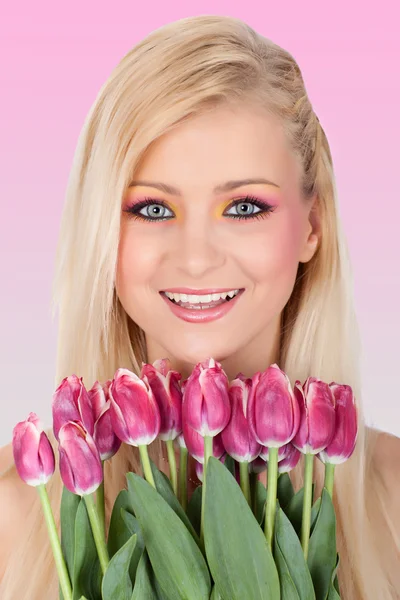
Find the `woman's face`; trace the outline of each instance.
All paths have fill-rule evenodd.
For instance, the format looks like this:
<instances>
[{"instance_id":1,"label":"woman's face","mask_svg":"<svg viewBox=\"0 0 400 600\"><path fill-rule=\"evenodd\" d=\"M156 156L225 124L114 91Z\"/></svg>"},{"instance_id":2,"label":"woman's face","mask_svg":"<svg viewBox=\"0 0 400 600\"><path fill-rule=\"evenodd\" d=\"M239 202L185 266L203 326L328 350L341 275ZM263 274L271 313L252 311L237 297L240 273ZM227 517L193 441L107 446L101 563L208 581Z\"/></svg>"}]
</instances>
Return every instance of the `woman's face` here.
<instances>
[{"instance_id":1,"label":"woman's face","mask_svg":"<svg viewBox=\"0 0 400 600\"><path fill-rule=\"evenodd\" d=\"M260 108L217 107L213 112L193 118L157 140L148 152L122 202L121 230L116 287L121 302L128 315L145 331L149 362L169 356L175 368L188 376L193 365L210 357L243 372L266 368L276 358L272 355L280 333L280 315L292 292L299 262L307 262L316 250L317 237L310 222L311 201L307 205L300 195L300 174L294 157L289 150L279 123ZM204 290L244 290L234 299L224 302L218 319L210 309L177 309L161 291L189 288L204 296ZM205 320L194 320L201 311L203 318L208 310L212 317ZM145 198L151 198L151 205L142 205ZM258 182L239 183L251 179Z\"/></svg>"}]
</instances>

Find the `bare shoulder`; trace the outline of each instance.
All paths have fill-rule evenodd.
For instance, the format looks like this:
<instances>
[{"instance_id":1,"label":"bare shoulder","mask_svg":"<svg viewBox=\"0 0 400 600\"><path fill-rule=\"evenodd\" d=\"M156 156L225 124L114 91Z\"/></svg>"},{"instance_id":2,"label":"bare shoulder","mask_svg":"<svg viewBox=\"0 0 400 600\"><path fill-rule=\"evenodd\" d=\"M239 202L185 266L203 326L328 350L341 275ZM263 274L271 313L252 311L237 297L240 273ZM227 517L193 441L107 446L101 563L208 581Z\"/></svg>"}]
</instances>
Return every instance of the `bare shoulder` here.
<instances>
[{"instance_id":1,"label":"bare shoulder","mask_svg":"<svg viewBox=\"0 0 400 600\"><path fill-rule=\"evenodd\" d=\"M28 508L36 497L37 492L33 487L28 485L20 479L13 464L12 449L7 446L0 448L0 504L1 508L0 515L0 538L2 542L0 545L0 581L3 576L8 555L12 552L13 544L23 533L25 524L24 515L28 514Z\"/></svg>"}]
</instances>

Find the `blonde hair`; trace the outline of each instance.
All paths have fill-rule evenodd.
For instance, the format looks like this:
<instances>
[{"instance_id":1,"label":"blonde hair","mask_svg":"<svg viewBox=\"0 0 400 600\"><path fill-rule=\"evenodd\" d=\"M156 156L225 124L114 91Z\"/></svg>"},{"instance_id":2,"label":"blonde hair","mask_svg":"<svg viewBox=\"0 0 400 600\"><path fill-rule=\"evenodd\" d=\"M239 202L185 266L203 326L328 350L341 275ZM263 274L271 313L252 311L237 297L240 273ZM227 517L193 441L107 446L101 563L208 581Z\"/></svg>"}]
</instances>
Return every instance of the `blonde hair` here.
<instances>
[{"instance_id":1,"label":"blonde hair","mask_svg":"<svg viewBox=\"0 0 400 600\"><path fill-rule=\"evenodd\" d=\"M309 263L300 263L293 292L282 314L280 367L287 373L292 383L312 375L329 382L334 381L351 385L356 396L360 423L356 449L350 460L336 469L334 503L336 508L338 549L340 554L339 583L343 600L393 600L395 571L383 559L383 548L377 534L377 515L382 515L394 556L400 549L390 528L383 486L373 460L374 436L365 425L361 397L360 366L360 338L353 305L352 278L346 244L339 219L333 165L327 138L308 97L300 69L292 55L236 18L210 15L186 18L157 29L129 51L110 75L89 112L79 138L69 180L57 252L54 285L54 307L59 309L59 330L55 387L66 376L74 373L82 376L86 386L111 378L118 367L126 367L139 374L141 361L147 361L144 333L125 313L114 289L119 235L121 199L139 164L154 140L193 116L227 102L260 103L270 114L278 117L302 169L302 186L305 199L317 194L321 228L321 244ZM56 598L58 583L41 507L38 501L32 506L27 525L27 535L10 558L0 589L1 600ZM117 455L105 463L106 513L107 520L117 492L125 486L125 472L141 468L136 448L123 445ZM48 486L57 522L62 482L57 471ZM161 444L157 439L150 447L152 459L163 469L165 458ZM317 495L323 486L323 465L316 459L314 463ZM296 490L302 485L303 459L290 475Z\"/></svg>"}]
</instances>

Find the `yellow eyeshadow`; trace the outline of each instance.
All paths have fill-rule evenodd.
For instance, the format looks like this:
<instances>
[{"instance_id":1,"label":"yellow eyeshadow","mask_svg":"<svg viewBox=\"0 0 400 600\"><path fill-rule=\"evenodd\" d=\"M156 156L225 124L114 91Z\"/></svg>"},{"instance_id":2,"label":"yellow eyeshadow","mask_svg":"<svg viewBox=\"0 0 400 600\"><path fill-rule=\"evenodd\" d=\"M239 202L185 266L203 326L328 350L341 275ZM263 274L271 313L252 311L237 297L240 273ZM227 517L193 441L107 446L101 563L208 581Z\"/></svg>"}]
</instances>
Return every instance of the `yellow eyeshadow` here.
<instances>
[{"instance_id":1,"label":"yellow eyeshadow","mask_svg":"<svg viewBox=\"0 0 400 600\"><path fill-rule=\"evenodd\" d=\"M231 199L228 199L230 200L224 202L222 205L222 206L217 207L214 212L214 217L219 218L221 218L227 206L231 203Z\"/></svg>"}]
</instances>

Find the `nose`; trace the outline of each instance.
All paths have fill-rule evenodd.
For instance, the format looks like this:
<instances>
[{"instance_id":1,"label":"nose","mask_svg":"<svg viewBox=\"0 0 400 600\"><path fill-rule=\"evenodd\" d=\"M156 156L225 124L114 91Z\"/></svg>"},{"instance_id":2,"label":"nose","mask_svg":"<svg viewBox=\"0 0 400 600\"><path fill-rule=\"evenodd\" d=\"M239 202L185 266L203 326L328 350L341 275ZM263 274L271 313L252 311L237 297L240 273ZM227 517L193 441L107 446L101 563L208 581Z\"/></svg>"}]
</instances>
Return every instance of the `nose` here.
<instances>
[{"instance_id":1,"label":"nose","mask_svg":"<svg viewBox=\"0 0 400 600\"><path fill-rule=\"evenodd\" d=\"M198 218L184 223L176 233L177 237L176 244L174 244L174 249L170 256L173 266L183 273L185 277L184 281L188 281L197 279L205 281L205 277L208 273L219 269L224 266L227 254L219 237L216 228L208 221Z\"/></svg>"}]
</instances>

